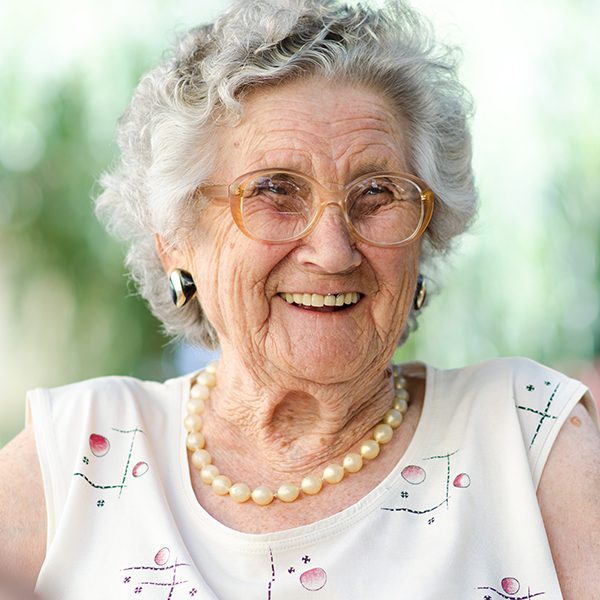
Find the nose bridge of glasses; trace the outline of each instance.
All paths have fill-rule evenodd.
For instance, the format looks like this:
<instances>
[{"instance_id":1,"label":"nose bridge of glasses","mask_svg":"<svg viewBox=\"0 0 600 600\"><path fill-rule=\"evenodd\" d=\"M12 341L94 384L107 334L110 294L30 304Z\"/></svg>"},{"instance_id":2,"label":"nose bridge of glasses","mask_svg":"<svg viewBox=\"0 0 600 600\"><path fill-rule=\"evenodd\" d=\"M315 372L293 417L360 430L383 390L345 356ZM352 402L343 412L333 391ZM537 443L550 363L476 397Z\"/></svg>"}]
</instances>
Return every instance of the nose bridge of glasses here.
<instances>
[{"instance_id":1,"label":"nose bridge of glasses","mask_svg":"<svg viewBox=\"0 0 600 600\"><path fill-rule=\"evenodd\" d=\"M345 213L345 209L344 205L347 193L346 186L341 184L328 182L327 184L323 184L317 181L312 181L312 193L316 195L317 202L320 208L319 212L324 211L329 205L337 205L340 209L342 213Z\"/></svg>"},{"instance_id":2,"label":"nose bridge of glasses","mask_svg":"<svg viewBox=\"0 0 600 600\"><path fill-rule=\"evenodd\" d=\"M313 187L313 193L317 194L316 211L311 227L309 227L308 233L312 233L316 229L334 231L329 228L333 225L334 230L338 231L338 235L341 230L344 237L349 239L352 235L352 227L349 227L349 219L345 205L345 201L347 192L344 186L336 184L332 184L325 186L317 182L318 190ZM335 211L336 205L339 210Z\"/></svg>"}]
</instances>

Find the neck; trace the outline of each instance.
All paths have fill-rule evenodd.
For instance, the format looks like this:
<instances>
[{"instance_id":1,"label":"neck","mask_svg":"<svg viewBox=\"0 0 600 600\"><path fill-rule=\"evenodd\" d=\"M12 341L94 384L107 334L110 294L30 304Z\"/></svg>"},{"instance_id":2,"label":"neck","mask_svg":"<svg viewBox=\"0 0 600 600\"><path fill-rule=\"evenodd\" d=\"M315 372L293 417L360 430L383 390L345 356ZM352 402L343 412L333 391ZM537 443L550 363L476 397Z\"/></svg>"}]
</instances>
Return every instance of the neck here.
<instances>
[{"instance_id":1,"label":"neck","mask_svg":"<svg viewBox=\"0 0 600 600\"><path fill-rule=\"evenodd\" d=\"M319 384L279 372L270 365L242 365L238 359L231 360L225 353L219 363L216 387L212 390L205 417L204 431L217 465L227 463L232 476L247 477L254 474L261 482L280 481L284 476L304 475L334 461L355 448L366 436L369 430L381 420L393 397L393 386L390 371L385 369L369 374L363 373L345 382Z\"/></svg>"}]
</instances>

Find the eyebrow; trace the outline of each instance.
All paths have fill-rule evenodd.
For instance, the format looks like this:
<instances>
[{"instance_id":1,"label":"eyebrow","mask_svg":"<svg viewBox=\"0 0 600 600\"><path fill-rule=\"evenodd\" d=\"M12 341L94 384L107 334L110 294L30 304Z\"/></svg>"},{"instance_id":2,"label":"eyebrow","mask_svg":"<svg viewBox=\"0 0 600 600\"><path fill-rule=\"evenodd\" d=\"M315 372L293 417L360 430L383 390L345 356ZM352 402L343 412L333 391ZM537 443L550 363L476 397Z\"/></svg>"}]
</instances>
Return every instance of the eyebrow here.
<instances>
[{"instance_id":1,"label":"eyebrow","mask_svg":"<svg viewBox=\"0 0 600 600\"><path fill-rule=\"evenodd\" d=\"M385 172L394 171L397 169L390 168L388 161L372 161L361 165L357 170L351 170L351 175L350 180L353 180L365 175L372 173L379 172Z\"/></svg>"},{"instance_id":2,"label":"eyebrow","mask_svg":"<svg viewBox=\"0 0 600 600\"><path fill-rule=\"evenodd\" d=\"M388 160L384 159L375 159L362 164L355 169L350 168L348 177L346 183L350 182L372 173L395 172L405 172L405 169L391 166ZM279 169L286 170L290 170L301 174L305 174L315 179L316 177L312 163L308 168L302 168L308 165L300 164L302 161L285 161L283 164L271 165L270 166L265 164L253 170L275 170ZM333 184L338 182L329 182Z\"/></svg>"}]
</instances>

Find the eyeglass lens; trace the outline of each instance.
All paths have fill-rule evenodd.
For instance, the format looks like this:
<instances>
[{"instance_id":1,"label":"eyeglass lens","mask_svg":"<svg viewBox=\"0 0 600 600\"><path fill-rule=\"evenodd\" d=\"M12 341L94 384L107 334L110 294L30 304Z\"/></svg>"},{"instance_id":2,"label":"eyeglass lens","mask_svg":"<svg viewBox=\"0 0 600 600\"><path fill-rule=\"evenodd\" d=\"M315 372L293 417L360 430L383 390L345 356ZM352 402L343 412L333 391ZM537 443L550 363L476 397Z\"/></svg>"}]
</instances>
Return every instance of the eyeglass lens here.
<instances>
[{"instance_id":1,"label":"eyeglass lens","mask_svg":"<svg viewBox=\"0 0 600 600\"><path fill-rule=\"evenodd\" d=\"M240 185L242 218L248 231L258 238L267 241L282 241L299 236L309 227L320 207L320 194L311 181L298 175L276 172L270 172L251 177ZM383 176L370 176L355 184L347 191L345 207L348 219L357 232L365 239L377 243L391 244L401 242L409 238L419 229L423 216L423 204L419 187L409 179L387 175Z\"/></svg>"}]
</instances>

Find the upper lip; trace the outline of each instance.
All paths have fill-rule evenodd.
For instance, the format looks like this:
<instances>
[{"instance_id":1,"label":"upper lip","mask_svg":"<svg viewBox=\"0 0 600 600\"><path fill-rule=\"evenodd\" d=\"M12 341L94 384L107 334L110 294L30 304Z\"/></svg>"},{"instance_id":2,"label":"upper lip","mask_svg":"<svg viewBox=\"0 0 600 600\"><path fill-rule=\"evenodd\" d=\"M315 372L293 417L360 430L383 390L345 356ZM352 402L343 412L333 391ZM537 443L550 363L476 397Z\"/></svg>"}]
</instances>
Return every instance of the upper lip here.
<instances>
[{"instance_id":1,"label":"upper lip","mask_svg":"<svg viewBox=\"0 0 600 600\"><path fill-rule=\"evenodd\" d=\"M344 289L339 289L335 291L327 291L325 292L305 289L295 288L291 288L286 290L279 290L278 294L286 293L317 294L324 296L331 295L336 295L344 293L355 292L364 295L359 290L350 288Z\"/></svg>"}]
</instances>

